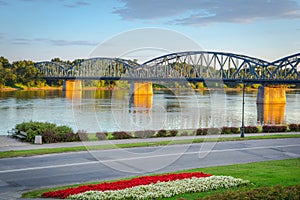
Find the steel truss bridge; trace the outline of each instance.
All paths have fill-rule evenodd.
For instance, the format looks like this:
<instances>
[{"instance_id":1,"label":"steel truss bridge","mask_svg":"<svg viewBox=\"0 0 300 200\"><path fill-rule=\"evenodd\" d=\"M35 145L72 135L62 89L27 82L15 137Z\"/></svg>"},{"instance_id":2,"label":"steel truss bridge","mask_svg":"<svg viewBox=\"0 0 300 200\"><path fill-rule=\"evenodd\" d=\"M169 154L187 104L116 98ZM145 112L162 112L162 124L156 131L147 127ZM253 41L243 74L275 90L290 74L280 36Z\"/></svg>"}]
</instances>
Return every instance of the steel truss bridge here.
<instances>
[{"instance_id":1,"label":"steel truss bridge","mask_svg":"<svg viewBox=\"0 0 300 200\"><path fill-rule=\"evenodd\" d=\"M65 80L111 80L144 81L178 81L201 82L212 81L235 82L242 81L243 83L278 84L291 84L300 83L300 53L288 56L272 62L267 61L243 55L221 52L197 51L190 51L188 52L181 52L164 55L150 60L142 64L137 63L132 61L120 58L107 58L103 57L86 59L74 66L61 63L47 61L35 63L35 67L39 69L45 79L50 80L64 79Z\"/></svg>"}]
</instances>

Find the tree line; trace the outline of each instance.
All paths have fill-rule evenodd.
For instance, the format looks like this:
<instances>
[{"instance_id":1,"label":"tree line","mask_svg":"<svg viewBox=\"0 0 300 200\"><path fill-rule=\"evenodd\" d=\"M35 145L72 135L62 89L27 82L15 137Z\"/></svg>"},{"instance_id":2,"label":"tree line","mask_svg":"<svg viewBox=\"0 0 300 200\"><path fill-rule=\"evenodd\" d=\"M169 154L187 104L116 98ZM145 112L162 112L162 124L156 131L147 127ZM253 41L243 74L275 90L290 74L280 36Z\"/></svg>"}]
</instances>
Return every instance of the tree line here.
<instances>
[{"instance_id":1,"label":"tree line","mask_svg":"<svg viewBox=\"0 0 300 200\"><path fill-rule=\"evenodd\" d=\"M43 87L48 86L61 86L63 82L62 80L54 81L47 81L43 78L43 74L33 65L36 64L32 61L28 60L17 61L10 63L8 59L2 56L0 58L0 88L10 87L17 88ZM77 59L73 61L64 61L58 58L55 58L50 61L55 62L57 62L70 65L75 65L82 61L82 59Z\"/></svg>"},{"instance_id":2,"label":"tree line","mask_svg":"<svg viewBox=\"0 0 300 200\"><path fill-rule=\"evenodd\" d=\"M10 63L9 60L3 57L0 57L0 88L7 87L30 87L41 86L45 84L45 80L43 80L40 73L37 68L34 67L34 62L29 60L17 61Z\"/></svg>"}]
</instances>

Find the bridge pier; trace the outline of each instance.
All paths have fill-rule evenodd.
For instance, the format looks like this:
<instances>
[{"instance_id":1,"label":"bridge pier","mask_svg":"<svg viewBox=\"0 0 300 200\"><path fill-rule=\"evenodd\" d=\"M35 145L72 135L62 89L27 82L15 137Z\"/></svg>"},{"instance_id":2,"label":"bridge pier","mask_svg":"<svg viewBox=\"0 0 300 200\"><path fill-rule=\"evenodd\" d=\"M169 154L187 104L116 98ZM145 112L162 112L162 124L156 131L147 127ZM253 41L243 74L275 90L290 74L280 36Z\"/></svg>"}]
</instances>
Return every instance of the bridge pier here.
<instances>
[{"instance_id":1,"label":"bridge pier","mask_svg":"<svg viewBox=\"0 0 300 200\"><path fill-rule=\"evenodd\" d=\"M80 80L65 80L63 84L63 91L81 91L82 89L82 81Z\"/></svg>"},{"instance_id":2,"label":"bridge pier","mask_svg":"<svg viewBox=\"0 0 300 200\"><path fill-rule=\"evenodd\" d=\"M286 98L286 88L283 86L262 86L258 89L257 100L257 120L264 124L283 124L285 120L284 119L285 114Z\"/></svg>"},{"instance_id":3,"label":"bridge pier","mask_svg":"<svg viewBox=\"0 0 300 200\"><path fill-rule=\"evenodd\" d=\"M285 86L261 86L260 88L259 86L257 97L257 103L268 104L285 104L286 102L286 90Z\"/></svg>"},{"instance_id":4,"label":"bridge pier","mask_svg":"<svg viewBox=\"0 0 300 200\"><path fill-rule=\"evenodd\" d=\"M130 85L130 104L134 106L136 108L150 108L152 107L153 93L152 83L150 82L131 82Z\"/></svg>"}]
</instances>

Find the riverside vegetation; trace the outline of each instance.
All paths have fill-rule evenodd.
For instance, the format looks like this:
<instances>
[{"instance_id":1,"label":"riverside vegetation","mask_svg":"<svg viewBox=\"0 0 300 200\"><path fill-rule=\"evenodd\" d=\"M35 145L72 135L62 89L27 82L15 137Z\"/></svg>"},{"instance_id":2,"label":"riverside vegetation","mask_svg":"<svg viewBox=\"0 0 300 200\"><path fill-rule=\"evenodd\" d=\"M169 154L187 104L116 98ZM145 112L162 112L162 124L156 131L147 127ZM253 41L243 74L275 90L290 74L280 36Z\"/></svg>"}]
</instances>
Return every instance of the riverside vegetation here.
<instances>
[{"instance_id":1,"label":"riverside vegetation","mask_svg":"<svg viewBox=\"0 0 300 200\"><path fill-rule=\"evenodd\" d=\"M236 127L208 128L199 128L195 130L152 130L137 131L127 132L124 131L106 132L88 133L83 130L79 130L75 133L71 128L65 125L59 126L55 124L47 122L41 122L31 121L29 122L24 122L16 125L15 127L18 131L27 132L26 138L23 140L30 143L34 143L35 136L40 135L42 136L43 143L71 142L80 141L91 141L100 140L121 139L141 138L162 137L188 136L222 134L240 134L240 128ZM273 125L267 125L260 127L252 126L248 126L244 127L244 133L257 133L262 132L266 133L285 132L296 132L300 131L300 124L290 124L282 126L284 125L279 126Z\"/></svg>"}]
</instances>

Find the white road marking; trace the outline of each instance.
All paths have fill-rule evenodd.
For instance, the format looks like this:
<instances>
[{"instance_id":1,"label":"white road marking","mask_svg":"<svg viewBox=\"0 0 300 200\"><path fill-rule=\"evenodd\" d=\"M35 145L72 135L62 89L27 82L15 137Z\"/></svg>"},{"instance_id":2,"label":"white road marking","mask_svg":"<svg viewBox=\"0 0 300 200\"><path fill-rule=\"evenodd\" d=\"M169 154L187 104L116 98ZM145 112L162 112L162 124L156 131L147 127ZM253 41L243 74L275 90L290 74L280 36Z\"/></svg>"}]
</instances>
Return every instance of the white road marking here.
<instances>
[{"instance_id":1,"label":"white road marking","mask_svg":"<svg viewBox=\"0 0 300 200\"><path fill-rule=\"evenodd\" d=\"M268 149L275 148L296 147L300 147L300 144L297 144L293 145L286 145L272 146L254 147L244 148L232 149L214 150L206 151L188 152L184 152L158 155L144 156L140 157L124 158L114 159L99 161L82 162L78 163L74 163L57 165L53 165L36 167L23 168L19 169L4 170L0 171L0 173L4 173L19 172L23 171L36 170L54 168L67 167L85 165L101 163L116 162L133 160L144 159L152 158L165 157L183 155L189 155L203 153L216 153L225 152L240 151L249 150Z\"/></svg>"}]
</instances>

